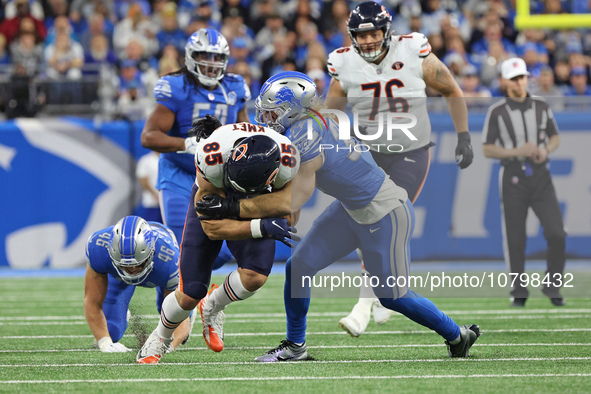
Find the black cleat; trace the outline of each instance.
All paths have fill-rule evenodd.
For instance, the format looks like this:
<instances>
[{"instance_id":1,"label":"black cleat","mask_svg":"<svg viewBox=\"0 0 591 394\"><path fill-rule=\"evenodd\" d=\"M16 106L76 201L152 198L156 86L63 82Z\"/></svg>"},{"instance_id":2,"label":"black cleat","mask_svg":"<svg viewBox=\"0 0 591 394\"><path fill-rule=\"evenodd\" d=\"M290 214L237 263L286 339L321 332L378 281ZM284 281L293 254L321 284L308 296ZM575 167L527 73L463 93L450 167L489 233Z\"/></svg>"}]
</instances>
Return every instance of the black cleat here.
<instances>
[{"instance_id":1,"label":"black cleat","mask_svg":"<svg viewBox=\"0 0 591 394\"><path fill-rule=\"evenodd\" d=\"M525 305L527 298L513 298L512 301L511 306L520 308L525 306Z\"/></svg>"},{"instance_id":2,"label":"black cleat","mask_svg":"<svg viewBox=\"0 0 591 394\"><path fill-rule=\"evenodd\" d=\"M550 298L551 303L555 306L556 306L560 307L565 306L565 301L563 297L557 297L555 298Z\"/></svg>"},{"instance_id":3,"label":"black cleat","mask_svg":"<svg viewBox=\"0 0 591 394\"><path fill-rule=\"evenodd\" d=\"M469 351L471 347L475 342L481 334L480 330L478 325L473 324L467 325L460 326L460 343L453 345L448 341L445 342L448 349L449 357L455 358L458 357L469 357Z\"/></svg>"}]
</instances>

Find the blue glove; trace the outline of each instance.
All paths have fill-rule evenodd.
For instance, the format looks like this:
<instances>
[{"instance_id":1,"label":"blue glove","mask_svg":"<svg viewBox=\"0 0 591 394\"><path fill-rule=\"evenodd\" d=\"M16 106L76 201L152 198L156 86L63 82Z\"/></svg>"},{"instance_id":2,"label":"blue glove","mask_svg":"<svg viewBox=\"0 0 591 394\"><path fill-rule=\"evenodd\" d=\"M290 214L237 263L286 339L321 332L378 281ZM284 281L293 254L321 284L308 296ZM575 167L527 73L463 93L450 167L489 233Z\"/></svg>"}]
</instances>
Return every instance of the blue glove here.
<instances>
[{"instance_id":1,"label":"blue glove","mask_svg":"<svg viewBox=\"0 0 591 394\"><path fill-rule=\"evenodd\" d=\"M288 220L283 218L266 218L264 219L257 219L251 220L251 231L253 238L271 238L279 241L291 248L292 246L291 240L299 241L301 238L295 235L296 229L288 225Z\"/></svg>"}]
</instances>

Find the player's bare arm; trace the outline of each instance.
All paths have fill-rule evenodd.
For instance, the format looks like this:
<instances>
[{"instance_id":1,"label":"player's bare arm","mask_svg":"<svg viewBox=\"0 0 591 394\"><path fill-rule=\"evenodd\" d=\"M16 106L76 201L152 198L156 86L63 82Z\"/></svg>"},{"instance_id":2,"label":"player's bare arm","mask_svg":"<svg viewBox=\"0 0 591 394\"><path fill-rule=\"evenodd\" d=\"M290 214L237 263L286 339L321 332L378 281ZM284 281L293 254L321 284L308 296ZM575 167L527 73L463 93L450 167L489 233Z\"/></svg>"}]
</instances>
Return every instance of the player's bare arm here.
<instances>
[{"instance_id":1,"label":"player's bare arm","mask_svg":"<svg viewBox=\"0 0 591 394\"><path fill-rule=\"evenodd\" d=\"M322 167L323 161L322 156L317 156L316 158L301 165L297 174L291 182L283 189L279 192L258 196L252 199L245 200L241 200L240 209L240 216L251 218L257 217L284 216L293 213L296 217L302 207L314 192L316 179L315 174L318 169ZM270 215L271 212L277 215ZM288 190L285 189L289 186ZM280 197L285 196L285 198Z\"/></svg>"},{"instance_id":2,"label":"player's bare arm","mask_svg":"<svg viewBox=\"0 0 591 394\"><path fill-rule=\"evenodd\" d=\"M344 110L347 103L346 99L347 95L343 89L339 80L333 77L330 83L329 89L326 96L325 104L327 108L342 110Z\"/></svg>"},{"instance_id":3,"label":"player's bare arm","mask_svg":"<svg viewBox=\"0 0 591 394\"><path fill-rule=\"evenodd\" d=\"M108 285L108 279L106 274L101 274L94 271L90 265L87 265L85 276L85 281L84 285L85 289L83 307L86 320L94 336L97 341L105 337L109 337L107 322L102 307L106 296Z\"/></svg>"},{"instance_id":4,"label":"player's bare arm","mask_svg":"<svg viewBox=\"0 0 591 394\"><path fill-rule=\"evenodd\" d=\"M281 189L272 193L258 196L251 199L244 199L240 201L240 217L246 219L272 217L281 217L292 214L292 181L289 182Z\"/></svg>"},{"instance_id":5,"label":"player's bare arm","mask_svg":"<svg viewBox=\"0 0 591 394\"><path fill-rule=\"evenodd\" d=\"M162 153L182 151L185 150L185 139L180 137L175 137L166 135L173 125L175 120L175 114L170 110L161 104L157 104L147 120L141 134L141 142L143 147Z\"/></svg>"},{"instance_id":6,"label":"player's bare arm","mask_svg":"<svg viewBox=\"0 0 591 394\"><path fill-rule=\"evenodd\" d=\"M448 106L457 132L468 131L468 116L467 107L464 100L463 92L449 70L434 53L430 53L424 60L422 64L423 74L424 80L427 86L435 90L447 99ZM450 101L448 98L452 98Z\"/></svg>"},{"instance_id":7,"label":"player's bare arm","mask_svg":"<svg viewBox=\"0 0 591 394\"><path fill-rule=\"evenodd\" d=\"M247 110L246 106L245 104L244 108L237 113L237 119L236 123L240 123L245 122L250 123L250 119Z\"/></svg>"},{"instance_id":8,"label":"player's bare arm","mask_svg":"<svg viewBox=\"0 0 591 394\"><path fill-rule=\"evenodd\" d=\"M260 221L254 224L249 220L220 219L214 220L202 220L201 224L204 231L211 240L242 240L254 238L253 231L253 226L261 226ZM199 189L195 197L195 203L202 200L204 196L218 195L224 197L224 192L205 180L199 173L197 177ZM281 223L281 225L287 229L287 223ZM203 216L198 211L197 216ZM277 193L271 193L270 195Z\"/></svg>"},{"instance_id":9,"label":"player's bare arm","mask_svg":"<svg viewBox=\"0 0 591 394\"><path fill-rule=\"evenodd\" d=\"M435 54L431 53L422 62L423 76L426 85L443 95L446 99L447 105L455 127L458 138L458 142L455 153L456 161L461 169L467 168L472 163L473 157L473 152L470 143L470 138L468 124L468 113L467 108L462 91L449 70L440 60Z\"/></svg>"}]
</instances>

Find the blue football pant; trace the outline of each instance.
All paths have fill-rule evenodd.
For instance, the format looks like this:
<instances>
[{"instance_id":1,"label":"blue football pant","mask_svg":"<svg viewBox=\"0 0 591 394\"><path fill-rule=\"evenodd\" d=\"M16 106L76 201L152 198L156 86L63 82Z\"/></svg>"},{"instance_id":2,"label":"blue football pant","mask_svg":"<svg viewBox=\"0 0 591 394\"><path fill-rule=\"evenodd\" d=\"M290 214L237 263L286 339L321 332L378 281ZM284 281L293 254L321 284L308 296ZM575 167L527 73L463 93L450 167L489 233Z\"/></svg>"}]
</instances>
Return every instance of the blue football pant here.
<instances>
[{"instance_id":1,"label":"blue football pant","mask_svg":"<svg viewBox=\"0 0 591 394\"><path fill-rule=\"evenodd\" d=\"M311 295L310 280L316 273L344 257L359 247L363 254L366 268L370 274L379 278L380 284L388 284L388 277L398 278L402 276L406 277L405 286L379 286L373 289L383 305L404 315L416 322L435 331L449 341L456 339L460 332L459 326L450 318L442 312L429 300L415 293L407 287L409 271L410 255L409 243L414 226L414 212L408 199L404 204L391 212L378 222L371 225L361 225L355 222L345 210L340 202L334 201L317 219L309 232L296 248L286 266L286 281L284 289L284 297L287 319L287 339L296 343L305 342L306 320Z\"/></svg>"},{"instance_id":2,"label":"blue football pant","mask_svg":"<svg viewBox=\"0 0 591 394\"><path fill-rule=\"evenodd\" d=\"M182 242L183 231L188 210L190 206L190 195L186 195L182 193L168 189L161 189L164 224L168 226L173 232L177 239L180 246ZM213 271L219 268L228 262L232 261L234 258L224 241L221 250L216 259L213 267Z\"/></svg>"}]
</instances>

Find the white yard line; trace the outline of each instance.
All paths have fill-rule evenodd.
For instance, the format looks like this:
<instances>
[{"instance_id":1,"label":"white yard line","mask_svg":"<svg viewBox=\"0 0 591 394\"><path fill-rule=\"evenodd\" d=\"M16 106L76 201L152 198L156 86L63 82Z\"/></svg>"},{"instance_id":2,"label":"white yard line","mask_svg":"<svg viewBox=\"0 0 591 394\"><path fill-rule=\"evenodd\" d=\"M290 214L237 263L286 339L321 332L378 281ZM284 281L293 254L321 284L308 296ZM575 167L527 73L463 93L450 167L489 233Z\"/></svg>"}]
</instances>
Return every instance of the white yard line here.
<instances>
[{"instance_id":1,"label":"white yard line","mask_svg":"<svg viewBox=\"0 0 591 394\"><path fill-rule=\"evenodd\" d=\"M298 361L275 363L264 363L252 361L236 362L185 362L159 363L160 366L208 366L231 365L282 365L289 364L296 365L323 364L344 364L367 363L408 363L413 362L428 363L451 362L520 362L525 361L529 362L536 361L586 361L591 360L591 357L552 357L548 358L538 357L527 357L525 358L508 358L486 359L462 358L451 360L448 358L426 359L387 359L365 360L314 360L302 362ZM135 367L134 363L77 363L73 364L0 364L0 368L43 367L116 367L120 366Z\"/></svg>"},{"instance_id":2,"label":"white yard line","mask_svg":"<svg viewBox=\"0 0 591 394\"><path fill-rule=\"evenodd\" d=\"M409 344L391 345L387 344L373 345L328 345L308 346L308 349L362 349L385 348L419 348L444 347L443 343L438 344ZM555 347L572 346L576 347L585 346L591 346L591 343L501 343L487 344L478 343L474 346L483 347L516 347L520 346L531 347ZM46 353L69 352L98 352L98 349L45 349L23 350L0 350L0 353ZM223 350L237 350L241 351L246 350L268 350L272 345L267 346L255 346L247 347L241 346L226 346ZM175 350L175 352L182 351L208 350L208 347L188 347L182 346Z\"/></svg>"},{"instance_id":3,"label":"white yard line","mask_svg":"<svg viewBox=\"0 0 591 394\"><path fill-rule=\"evenodd\" d=\"M382 376L335 376L331 377L321 376L316 377L308 376L287 376L265 377L223 377L201 378L158 378L136 379L117 379L59 380L20 380L0 381L0 384L53 384L76 383L114 383L118 384L125 383L160 382L185 382L208 381L218 382L221 381L267 381L304 380L377 380L420 379L448 379L467 378L471 379L478 378L521 378L544 377L590 377L591 373L565 374L535 374L478 374L456 375L404 375Z\"/></svg>"},{"instance_id":4,"label":"white yard line","mask_svg":"<svg viewBox=\"0 0 591 394\"><path fill-rule=\"evenodd\" d=\"M581 314L577 315L529 316L484 316L478 317L478 321L487 320L552 320L573 319L590 318L591 314ZM80 320L82 321L54 321L42 322L0 322L0 326L44 326L57 325L61 326L74 325L87 325L86 321ZM232 323L237 324L268 323L286 323L286 318L280 319L237 319L227 318L226 324ZM335 318L310 318L307 322L336 322ZM151 321L155 323L158 321L158 316L153 316L155 317L144 318L145 321ZM393 315L392 318L399 318L406 319L406 317L399 315Z\"/></svg>"},{"instance_id":5,"label":"white yard line","mask_svg":"<svg viewBox=\"0 0 591 394\"><path fill-rule=\"evenodd\" d=\"M452 311L443 311L449 315L514 315L521 316L526 315L545 314L558 315L568 313L587 313L591 314L591 309L543 309L521 310L514 310L506 309L504 310L498 310ZM0 321L14 321L18 320L33 321L37 320L41 321L48 320L84 320L84 316L80 315L71 315L67 316L0 316ZM255 319L260 318L285 318L285 313L231 313L226 317L229 319L236 318L240 318L244 319L249 318ZM338 317L342 317L349 314L350 310L339 312L312 312L308 313L308 317L327 317L331 316ZM139 315L140 318L159 318L159 315Z\"/></svg>"},{"instance_id":6,"label":"white yard line","mask_svg":"<svg viewBox=\"0 0 591 394\"><path fill-rule=\"evenodd\" d=\"M509 332L513 333L538 332L591 332L591 328L558 328L556 329L507 329L485 330L480 330L484 333L504 333ZM92 338L94 335L49 335L27 336L14 336L9 335L5 336L0 336L0 339L52 339L75 338ZM413 330L399 330L397 331L373 331L365 332L364 335L374 335L415 334L433 334L433 332L424 330L419 331ZM239 337L244 336L284 336L286 332L247 332L243 333L225 333L225 336L235 336ZM306 335L349 335L343 331L321 331L319 332L307 332ZM123 337L136 337L132 334L128 334Z\"/></svg>"}]
</instances>

